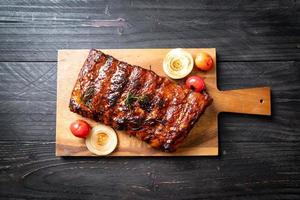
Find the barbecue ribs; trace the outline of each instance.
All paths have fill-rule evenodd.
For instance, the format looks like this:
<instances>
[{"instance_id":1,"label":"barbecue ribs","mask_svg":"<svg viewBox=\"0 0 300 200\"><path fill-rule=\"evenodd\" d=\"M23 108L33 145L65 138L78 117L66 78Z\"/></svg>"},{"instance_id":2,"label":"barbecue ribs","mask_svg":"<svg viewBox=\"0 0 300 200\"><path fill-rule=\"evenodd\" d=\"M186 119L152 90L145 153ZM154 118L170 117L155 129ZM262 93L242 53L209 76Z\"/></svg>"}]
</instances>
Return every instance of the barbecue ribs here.
<instances>
[{"instance_id":1,"label":"barbecue ribs","mask_svg":"<svg viewBox=\"0 0 300 200\"><path fill-rule=\"evenodd\" d=\"M119 130L126 130L129 135L133 135L146 142L155 148L170 152L175 151L178 146L186 137L193 126L200 116L211 103L213 99L204 91L201 93L197 93L166 78L158 76L152 71L120 61L98 50L92 49L89 54L80 72L76 83L72 92L69 106L70 110L83 116L105 124Z\"/></svg>"}]
</instances>

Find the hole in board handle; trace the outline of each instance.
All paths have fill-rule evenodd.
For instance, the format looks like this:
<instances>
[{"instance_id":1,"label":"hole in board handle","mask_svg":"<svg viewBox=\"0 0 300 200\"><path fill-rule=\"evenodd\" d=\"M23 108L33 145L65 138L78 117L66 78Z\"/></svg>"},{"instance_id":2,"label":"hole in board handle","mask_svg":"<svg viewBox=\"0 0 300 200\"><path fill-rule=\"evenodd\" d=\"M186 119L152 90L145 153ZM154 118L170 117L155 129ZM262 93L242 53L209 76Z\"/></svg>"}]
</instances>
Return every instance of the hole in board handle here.
<instances>
[{"instance_id":1,"label":"hole in board handle","mask_svg":"<svg viewBox=\"0 0 300 200\"><path fill-rule=\"evenodd\" d=\"M260 103L263 104L264 102L264 100L262 99L260 99Z\"/></svg>"}]
</instances>

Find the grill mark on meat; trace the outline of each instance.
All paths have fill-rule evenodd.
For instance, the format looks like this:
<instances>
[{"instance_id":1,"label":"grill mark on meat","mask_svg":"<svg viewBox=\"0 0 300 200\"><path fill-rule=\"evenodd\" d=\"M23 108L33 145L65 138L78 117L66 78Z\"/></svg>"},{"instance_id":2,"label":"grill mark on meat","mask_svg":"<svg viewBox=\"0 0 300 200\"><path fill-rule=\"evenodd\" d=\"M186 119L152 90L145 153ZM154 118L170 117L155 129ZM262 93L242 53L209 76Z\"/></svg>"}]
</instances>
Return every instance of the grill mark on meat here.
<instances>
[{"instance_id":1,"label":"grill mark on meat","mask_svg":"<svg viewBox=\"0 0 300 200\"><path fill-rule=\"evenodd\" d=\"M148 143L149 143L153 136L154 131L157 124L156 118L150 117L154 115L152 114L158 112L157 108L155 106L160 105L156 102L158 102L158 97L157 99L158 92L161 87L162 83L164 82L164 78L161 78L151 71L150 70L152 77L153 75L153 82L149 81L149 83L145 83L141 93L146 93L150 95L152 97L148 100L150 105L147 105L152 109L150 109L146 111L144 119L143 124L141 124L141 129L137 130L128 131L130 135L134 135ZM149 84L150 82L152 86L152 87ZM151 87L152 88L152 92L151 89Z\"/></svg>"},{"instance_id":2,"label":"grill mark on meat","mask_svg":"<svg viewBox=\"0 0 300 200\"><path fill-rule=\"evenodd\" d=\"M160 77L153 72L140 67L131 65L118 60L97 50L91 50L89 55L80 72L76 83L72 92L69 106L70 110L81 115L104 123L118 129L126 129L128 134L133 135L148 143L153 147L161 149L165 151L174 151L187 135L190 130L212 100L206 92L196 93L165 78ZM129 95L134 99L131 106L126 104L126 100ZM148 101L141 101L145 95Z\"/></svg>"},{"instance_id":3,"label":"grill mark on meat","mask_svg":"<svg viewBox=\"0 0 300 200\"><path fill-rule=\"evenodd\" d=\"M108 116L104 114L109 111L111 106L110 105L110 101L109 96L111 93L111 85L113 76L115 75L117 71L117 67L119 63L119 61L111 57L111 62L110 67L109 65L110 70L108 70L107 77L105 77L103 82L102 83L101 89L98 90L101 91L99 97L97 104L101 106L102 120L106 122L106 124L108 120ZM98 97L97 95L96 98Z\"/></svg>"},{"instance_id":4,"label":"grill mark on meat","mask_svg":"<svg viewBox=\"0 0 300 200\"><path fill-rule=\"evenodd\" d=\"M106 62L106 56L100 52L98 52L95 50L91 50L88 57L79 73L79 77L73 89L69 107L71 111L75 112L85 117L92 118L93 118L98 121L98 120L94 118L99 114L93 114L93 113L90 107L88 107L85 103L87 102L82 102L82 97L90 87L89 85L94 85L94 83L93 79L98 72L97 68L99 69L100 66L105 62ZM89 101L90 103L92 100L92 95ZM95 58L99 58L96 61Z\"/></svg>"},{"instance_id":5,"label":"grill mark on meat","mask_svg":"<svg viewBox=\"0 0 300 200\"><path fill-rule=\"evenodd\" d=\"M176 148L187 135L188 133L192 128L198 119L197 116L201 115L205 110L206 107L211 104L212 100L213 99L208 98L207 94L202 95L198 93L196 94L198 95L189 95L189 103L190 107L188 108L187 113L181 120L182 123L180 125L178 131L183 133L180 138L180 135L176 135L173 140L176 142L174 144L175 148ZM190 121L189 122L189 123L186 122Z\"/></svg>"},{"instance_id":6,"label":"grill mark on meat","mask_svg":"<svg viewBox=\"0 0 300 200\"><path fill-rule=\"evenodd\" d=\"M123 129L127 130L129 128L124 125L128 123L127 114L125 113L130 112L130 108L127 106L126 105L126 98L128 97L129 93L133 92L132 89L135 85L139 77L139 73L141 72L141 69L137 67L133 67L130 65L127 66L131 68L132 68L131 73L129 74L127 82L123 89L123 92L121 96L117 101L115 105L115 109L116 108L113 113L111 118L112 120L111 122L113 127L117 129Z\"/></svg>"},{"instance_id":7,"label":"grill mark on meat","mask_svg":"<svg viewBox=\"0 0 300 200\"><path fill-rule=\"evenodd\" d=\"M191 94L189 94L188 99L187 97L189 103L186 104L185 112L183 116L180 120L181 123L178 123L175 125L176 127L173 131L171 138L172 138L173 143L170 147L169 145L168 148L174 148L176 149L178 144L185 138L193 126L196 120L194 120L196 112L194 110L198 108L199 108L196 101L195 103L194 100L196 100L195 96ZM186 125L185 121L189 120L189 123L187 124ZM171 151L173 150L171 149L170 149Z\"/></svg>"},{"instance_id":8,"label":"grill mark on meat","mask_svg":"<svg viewBox=\"0 0 300 200\"><path fill-rule=\"evenodd\" d=\"M132 85L131 90L130 88L130 93L134 95L137 99L134 99L136 100L132 102L132 105L127 113L126 118L128 125L128 130L139 130L144 120L145 112L139 105L139 100L138 98L141 98L142 93L141 95L139 92L143 86L146 77L147 71L139 67L138 67L140 71L139 72L135 78L136 78L136 80Z\"/></svg>"},{"instance_id":9,"label":"grill mark on meat","mask_svg":"<svg viewBox=\"0 0 300 200\"><path fill-rule=\"evenodd\" d=\"M107 56L107 59L105 63L98 69L96 70L98 71L97 76L94 80L95 91L96 95L92 98L92 103L95 113L99 113L99 117L103 117L103 112L108 109L107 102L107 96L108 88L110 84L110 80L112 76L116 70L116 60L114 60L112 56Z\"/></svg>"},{"instance_id":10,"label":"grill mark on meat","mask_svg":"<svg viewBox=\"0 0 300 200\"><path fill-rule=\"evenodd\" d=\"M140 112L139 114L140 116L139 126L134 128L133 129L128 131L130 135L134 135L142 140L146 141L145 137L151 135L150 130L149 123L149 119L147 122L147 118L151 112L153 107L152 100L154 95L155 95L157 87L160 85L161 79L160 81L161 78L151 71L149 72L145 70L143 68L143 71L145 71L145 78L143 83L137 95L142 98L146 97L146 102L139 102ZM152 122L151 126L154 127L154 125Z\"/></svg>"},{"instance_id":11,"label":"grill mark on meat","mask_svg":"<svg viewBox=\"0 0 300 200\"><path fill-rule=\"evenodd\" d=\"M163 148L168 151L172 151L173 149L170 148L176 148L176 142L178 138L184 137L185 132L181 129L180 128L182 124L184 118L190 115L189 111L192 105L188 100L192 94L192 91L190 91L190 92L186 94L185 99L182 105L181 106L180 112L178 112L179 116L178 114L176 118L177 119L176 121L172 123L168 123L167 127L166 128L168 131L168 141L165 141Z\"/></svg>"},{"instance_id":12,"label":"grill mark on meat","mask_svg":"<svg viewBox=\"0 0 300 200\"><path fill-rule=\"evenodd\" d=\"M210 101L204 101L205 96L200 96L200 94L194 95L190 94L188 98L188 101L190 106L187 111L187 113L182 119L182 123L180 124L179 131L188 130L190 130L196 121L197 120L196 115L202 114L203 113L206 106L212 102ZM197 97L198 95L198 99ZM190 123L187 123L188 122Z\"/></svg>"},{"instance_id":13,"label":"grill mark on meat","mask_svg":"<svg viewBox=\"0 0 300 200\"><path fill-rule=\"evenodd\" d=\"M178 117L179 118L184 109L186 103L186 99L189 91L185 91L183 88L178 85L171 84L170 86L164 89L167 91L172 91L173 94L174 92L173 98L165 109L167 111L166 112L162 121L166 123L161 124L157 124L159 125L155 128L154 137L154 142L159 141L159 144L162 144L161 148L165 150L169 151L172 146L171 144L173 136L174 130L175 130L174 125L179 121Z\"/></svg>"},{"instance_id":14,"label":"grill mark on meat","mask_svg":"<svg viewBox=\"0 0 300 200\"><path fill-rule=\"evenodd\" d=\"M126 84L127 82L127 78L129 74L125 63L120 62L117 66L117 71L113 75L111 79L111 84L109 89L109 93L108 97L107 97L109 101L108 103L110 107L114 106L117 100L120 96L122 94L123 88Z\"/></svg>"},{"instance_id":15,"label":"grill mark on meat","mask_svg":"<svg viewBox=\"0 0 300 200\"><path fill-rule=\"evenodd\" d=\"M151 112L147 115L146 122L152 122L152 124L147 124L145 128L144 127L144 132L141 131L137 133L138 137L147 142L151 145L157 148L159 148L162 143L163 137L167 135L160 134L158 133L162 132L166 133L165 126L166 121L165 117L168 111L169 105L174 99L172 95L174 92L172 89L172 85L174 85L172 82L165 78L161 78L161 84L159 84L155 91L156 91L153 100L152 105L153 103L153 108Z\"/></svg>"},{"instance_id":16,"label":"grill mark on meat","mask_svg":"<svg viewBox=\"0 0 300 200\"><path fill-rule=\"evenodd\" d=\"M92 85L94 86L95 81L95 77L97 77L98 71L101 65L102 66L106 61L106 56L102 54L98 56L96 51L92 51L92 56L89 56L88 60L85 62L84 66L81 71L81 77L79 80L81 92L81 95L83 95L88 88ZM95 59L92 59L97 56L98 57L98 61L97 63Z\"/></svg>"},{"instance_id":17,"label":"grill mark on meat","mask_svg":"<svg viewBox=\"0 0 300 200\"><path fill-rule=\"evenodd\" d=\"M128 67L127 63L121 62L120 61L117 67L117 70L111 79L111 83L108 96L107 95L109 108L103 115L104 115L103 119L104 123L108 124L112 124L112 113L116 112L117 106L116 107L117 102L121 97L124 92L124 87L125 89L127 82L128 84L128 78L130 74L132 68Z\"/></svg>"},{"instance_id":18,"label":"grill mark on meat","mask_svg":"<svg viewBox=\"0 0 300 200\"><path fill-rule=\"evenodd\" d=\"M163 78L161 83L156 90L155 94L153 98L152 103L153 108L151 112L148 114L147 119L148 120L155 120L155 122L163 123L162 122L161 120L164 115L166 111L164 108L168 106L169 102L169 98L168 100L167 96L164 96L167 85L171 83L171 82Z\"/></svg>"}]
</instances>

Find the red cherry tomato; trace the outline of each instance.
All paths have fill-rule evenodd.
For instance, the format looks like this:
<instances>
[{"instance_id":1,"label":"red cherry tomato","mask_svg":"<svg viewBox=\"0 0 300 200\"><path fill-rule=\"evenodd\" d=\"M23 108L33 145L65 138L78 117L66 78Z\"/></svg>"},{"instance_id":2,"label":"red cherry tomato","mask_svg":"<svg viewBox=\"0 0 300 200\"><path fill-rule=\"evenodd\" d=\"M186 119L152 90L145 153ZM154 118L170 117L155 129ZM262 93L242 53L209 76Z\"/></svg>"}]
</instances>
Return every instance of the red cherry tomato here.
<instances>
[{"instance_id":1,"label":"red cherry tomato","mask_svg":"<svg viewBox=\"0 0 300 200\"><path fill-rule=\"evenodd\" d=\"M197 76L190 76L186 81L186 86L190 89L194 90L196 92L200 92L205 89L205 85L204 81L201 77Z\"/></svg>"},{"instance_id":2,"label":"red cherry tomato","mask_svg":"<svg viewBox=\"0 0 300 200\"><path fill-rule=\"evenodd\" d=\"M90 125L85 121L83 120L77 120L72 123L71 122L70 129L74 136L81 138L86 138L89 133L91 129Z\"/></svg>"},{"instance_id":3,"label":"red cherry tomato","mask_svg":"<svg viewBox=\"0 0 300 200\"><path fill-rule=\"evenodd\" d=\"M195 63L198 69L199 68L200 70L207 71L211 69L212 69L213 65L213 61L212 57L209 54L202 52L198 54L195 59Z\"/></svg>"}]
</instances>

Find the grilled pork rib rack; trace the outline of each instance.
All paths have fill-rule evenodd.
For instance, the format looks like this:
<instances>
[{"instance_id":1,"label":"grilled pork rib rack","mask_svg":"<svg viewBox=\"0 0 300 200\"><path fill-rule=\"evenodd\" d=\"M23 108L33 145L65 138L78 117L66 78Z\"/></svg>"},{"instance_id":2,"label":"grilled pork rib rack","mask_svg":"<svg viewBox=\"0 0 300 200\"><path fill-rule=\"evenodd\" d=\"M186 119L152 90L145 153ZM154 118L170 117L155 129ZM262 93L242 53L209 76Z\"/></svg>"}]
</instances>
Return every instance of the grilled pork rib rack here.
<instances>
[{"instance_id":1,"label":"grilled pork rib rack","mask_svg":"<svg viewBox=\"0 0 300 200\"><path fill-rule=\"evenodd\" d=\"M76 83L72 92L69 106L71 111L105 124L119 130L126 130L129 135L132 135L148 143L155 148L170 152L175 151L178 146L187 136L192 127L212 101L212 98L204 91L201 93L197 93L181 85L179 85L163 77L159 76L152 71L120 61L98 50L92 49L89 54L80 72Z\"/></svg>"}]
</instances>

